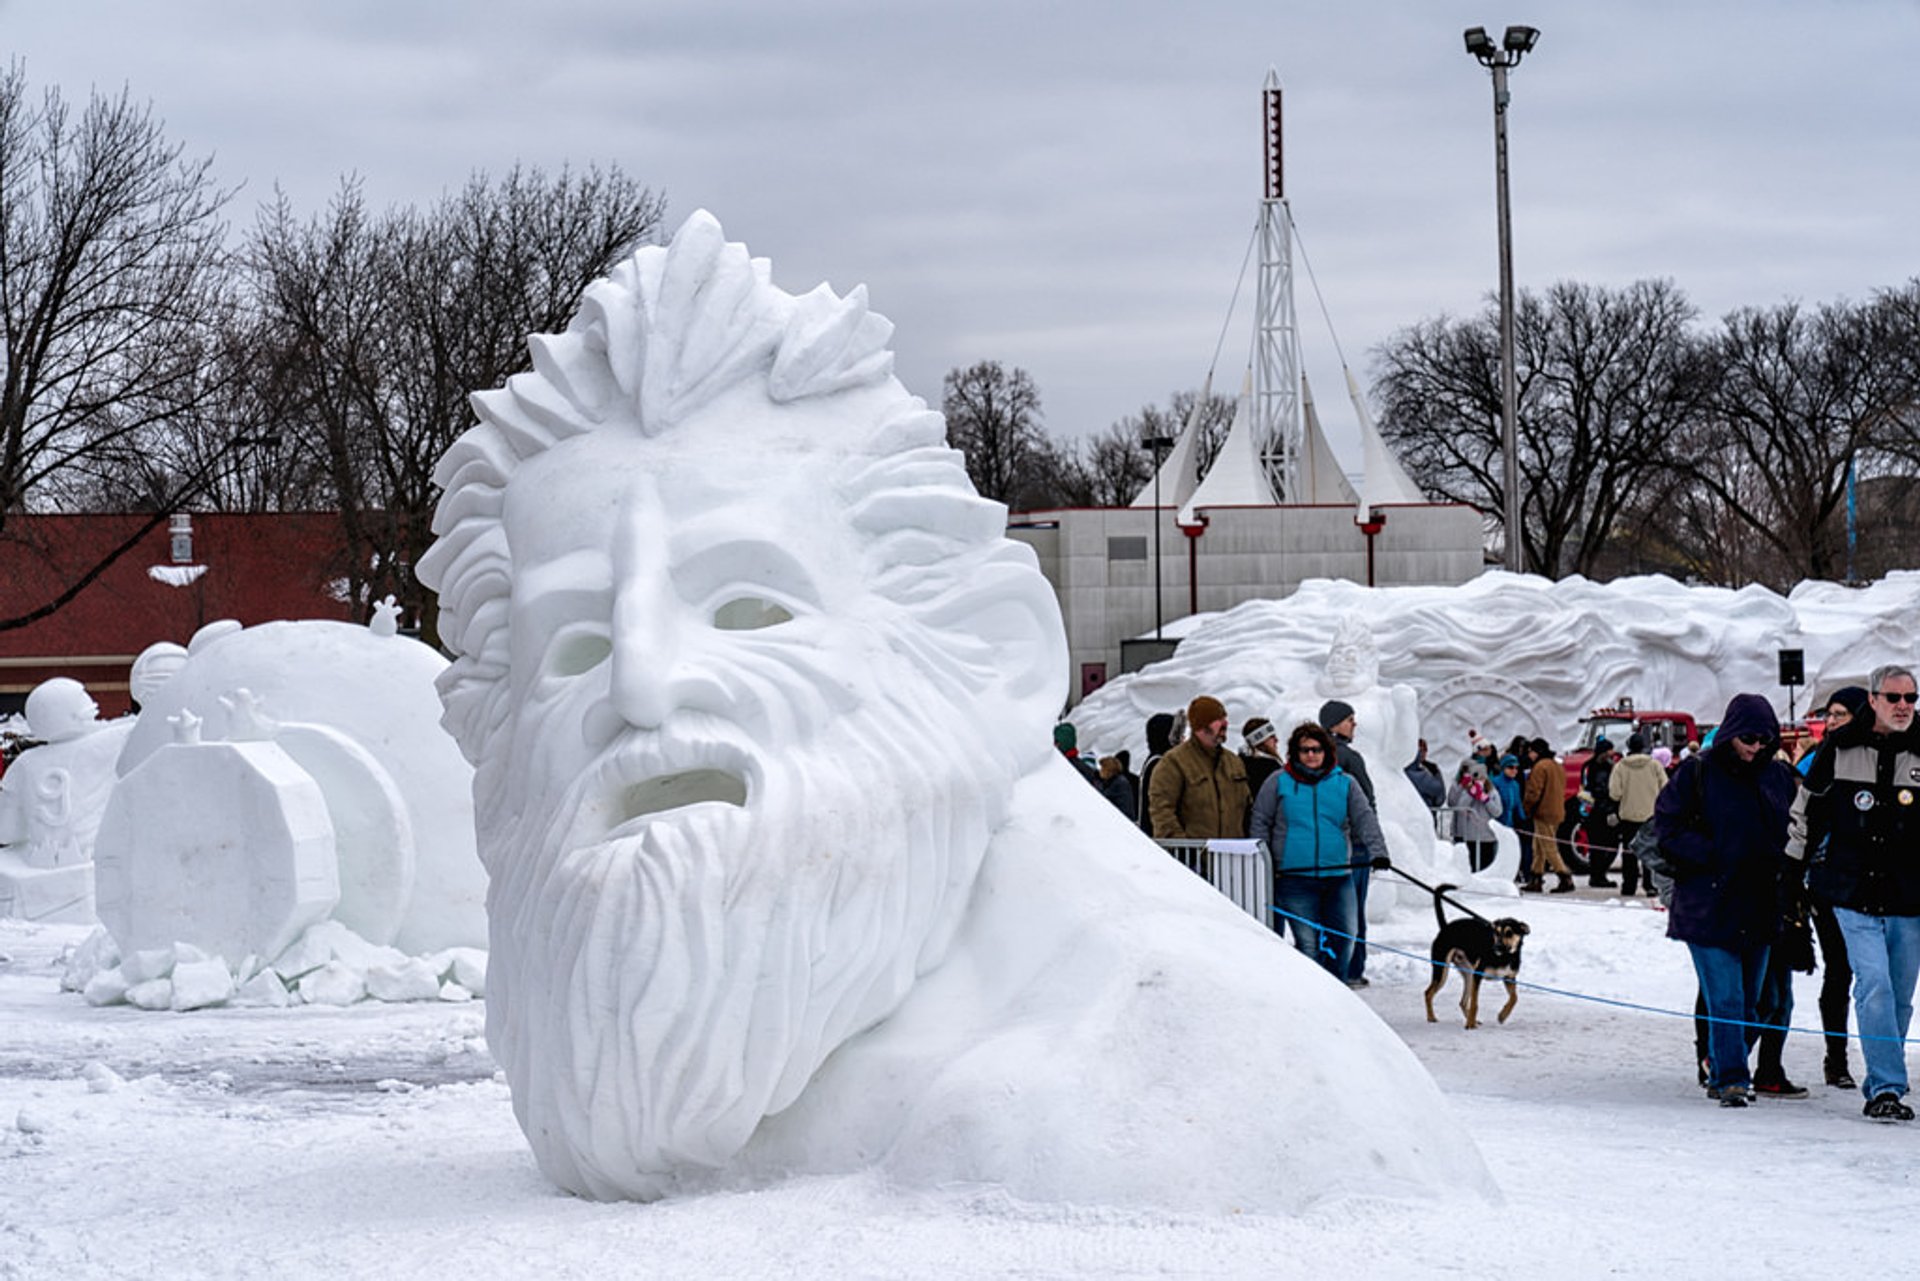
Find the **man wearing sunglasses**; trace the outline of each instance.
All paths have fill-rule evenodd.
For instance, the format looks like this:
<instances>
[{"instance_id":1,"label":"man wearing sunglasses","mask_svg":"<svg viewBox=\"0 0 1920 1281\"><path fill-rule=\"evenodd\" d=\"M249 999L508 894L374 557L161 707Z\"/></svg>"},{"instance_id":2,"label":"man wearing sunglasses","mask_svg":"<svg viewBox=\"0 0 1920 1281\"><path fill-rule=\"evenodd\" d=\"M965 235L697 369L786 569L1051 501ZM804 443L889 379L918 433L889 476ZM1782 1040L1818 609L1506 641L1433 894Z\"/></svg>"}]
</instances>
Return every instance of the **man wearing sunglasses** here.
<instances>
[{"instance_id":1,"label":"man wearing sunglasses","mask_svg":"<svg viewBox=\"0 0 1920 1281\"><path fill-rule=\"evenodd\" d=\"M1867 1117L1884 1121L1911 1121L1915 1113L1903 1100L1909 1089L1904 1042L1910 1026L1916 979L1920 974L1920 743L1914 729L1918 685L1905 666L1887 665L1870 674L1868 710L1829 734L1807 773L1806 788L1794 806L1789 856L1806 861L1808 889L1817 902L1832 906L1854 974L1854 1000L1866 1071L1862 1087Z\"/></svg>"},{"instance_id":2,"label":"man wearing sunglasses","mask_svg":"<svg viewBox=\"0 0 1920 1281\"><path fill-rule=\"evenodd\" d=\"M1725 1107L1746 1107L1754 1093L1748 1053L1757 1036L1759 999L1769 952L1778 928L1789 815L1798 786L1793 770L1776 759L1780 729L1773 707L1759 694L1741 693L1731 699L1711 748L1684 763L1656 801L1654 818L1659 855L1674 880L1666 934L1689 946L1708 1014L1709 1093Z\"/></svg>"}]
</instances>

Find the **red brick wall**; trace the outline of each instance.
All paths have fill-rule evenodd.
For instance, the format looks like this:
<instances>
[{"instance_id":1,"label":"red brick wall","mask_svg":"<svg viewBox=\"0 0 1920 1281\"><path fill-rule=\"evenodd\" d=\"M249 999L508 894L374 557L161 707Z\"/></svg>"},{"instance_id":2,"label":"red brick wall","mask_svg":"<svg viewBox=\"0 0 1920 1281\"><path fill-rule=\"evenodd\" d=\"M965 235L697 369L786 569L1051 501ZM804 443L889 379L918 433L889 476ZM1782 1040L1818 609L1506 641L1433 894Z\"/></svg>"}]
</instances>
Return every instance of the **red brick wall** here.
<instances>
[{"instance_id":1,"label":"red brick wall","mask_svg":"<svg viewBox=\"0 0 1920 1281\"><path fill-rule=\"evenodd\" d=\"M197 514L192 519L192 562L208 569L190 586L174 587L150 577L150 566L172 566L169 526L164 521L69 604L30 626L0 631L0 711L14 707L35 684L59 674L85 683L107 717L128 709L127 682L130 660L149 644L166 639L184 645L202 624L229 617L248 625L282 619L352 617L348 605L330 595L327 584L341 576L338 518L333 512L269 514ZM0 622L27 613L55 597L151 517L137 514L11 516L0 536Z\"/></svg>"}]
</instances>

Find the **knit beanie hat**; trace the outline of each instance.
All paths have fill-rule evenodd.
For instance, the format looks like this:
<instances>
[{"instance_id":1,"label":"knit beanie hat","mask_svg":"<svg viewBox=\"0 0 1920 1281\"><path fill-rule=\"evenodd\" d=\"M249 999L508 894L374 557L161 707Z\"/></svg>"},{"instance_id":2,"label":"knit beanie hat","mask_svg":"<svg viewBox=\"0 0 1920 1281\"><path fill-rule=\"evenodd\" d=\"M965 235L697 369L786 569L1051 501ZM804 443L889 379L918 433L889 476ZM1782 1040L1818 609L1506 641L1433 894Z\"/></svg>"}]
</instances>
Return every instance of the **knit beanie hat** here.
<instances>
[{"instance_id":1,"label":"knit beanie hat","mask_svg":"<svg viewBox=\"0 0 1920 1281\"><path fill-rule=\"evenodd\" d=\"M1338 699L1332 699L1325 702L1319 710L1318 723L1324 728L1330 729L1355 715L1355 710L1350 704Z\"/></svg>"},{"instance_id":2,"label":"knit beanie hat","mask_svg":"<svg viewBox=\"0 0 1920 1281\"><path fill-rule=\"evenodd\" d=\"M1644 735L1638 732L1634 732L1627 737L1628 754L1637 754L1644 753L1646 749L1646 741Z\"/></svg>"},{"instance_id":3,"label":"knit beanie hat","mask_svg":"<svg viewBox=\"0 0 1920 1281\"><path fill-rule=\"evenodd\" d=\"M1277 738L1277 730L1267 718L1257 716L1247 721L1242 728L1242 735L1247 750L1254 750L1260 743Z\"/></svg>"},{"instance_id":4,"label":"knit beanie hat","mask_svg":"<svg viewBox=\"0 0 1920 1281\"><path fill-rule=\"evenodd\" d=\"M1210 696L1202 695L1192 700L1187 711L1188 724L1195 729L1209 726L1227 717L1226 709L1219 700Z\"/></svg>"},{"instance_id":5,"label":"knit beanie hat","mask_svg":"<svg viewBox=\"0 0 1920 1281\"><path fill-rule=\"evenodd\" d=\"M1056 725L1053 732L1053 739L1055 747L1063 752L1075 750L1077 746L1077 733L1075 728L1071 723L1063 722Z\"/></svg>"}]
</instances>

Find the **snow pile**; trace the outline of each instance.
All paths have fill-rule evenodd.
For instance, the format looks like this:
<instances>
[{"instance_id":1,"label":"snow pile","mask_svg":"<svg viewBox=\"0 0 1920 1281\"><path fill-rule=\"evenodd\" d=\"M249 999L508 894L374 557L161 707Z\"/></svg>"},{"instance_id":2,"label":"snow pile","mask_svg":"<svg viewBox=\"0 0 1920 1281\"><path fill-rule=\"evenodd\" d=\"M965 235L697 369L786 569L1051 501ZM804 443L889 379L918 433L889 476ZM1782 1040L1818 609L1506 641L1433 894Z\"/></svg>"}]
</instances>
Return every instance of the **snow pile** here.
<instances>
[{"instance_id":1,"label":"snow pile","mask_svg":"<svg viewBox=\"0 0 1920 1281\"><path fill-rule=\"evenodd\" d=\"M1344 619L1361 619L1377 641L1380 681L1414 690L1420 730L1445 768L1461 759L1473 730L1505 743L1514 733L1545 737L1558 749L1576 740L1582 715L1626 697L1641 708L1678 710L1714 722L1735 692L1760 692L1785 716L1790 699L1777 682L1777 651L1803 649L1807 686L1794 701L1798 710L1841 684L1862 683L1875 665L1910 660L1920 648L1920 572L1897 572L1863 589L1808 581L1785 597L1759 585L1738 589L1686 586L1659 575L1599 583L1576 577L1558 581L1494 571L1457 587L1370 588L1346 581L1310 580L1289 598L1246 602L1230 611L1183 622L1184 640L1171 658L1113 680L1071 712L1081 743L1106 754L1127 747L1137 762L1145 758L1144 720L1156 712L1181 710L1200 692L1223 699L1234 721L1309 702L1333 635ZM1409 762L1411 753L1369 762L1376 776Z\"/></svg>"},{"instance_id":2,"label":"snow pile","mask_svg":"<svg viewBox=\"0 0 1920 1281\"><path fill-rule=\"evenodd\" d=\"M61 989L81 993L91 1006L127 1004L142 1009L181 1012L219 1006L285 1007L302 1004L344 1006L367 1000L391 1003L419 1001L465 1002L485 995L486 952L474 948L452 947L427 956L409 956L392 947L370 943L336 921L324 921L305 930L291 945L267 960L250 954L236 964L185 942L123 954L107 929L97 929L65 958Z\"/></svg>"}]
</instances>

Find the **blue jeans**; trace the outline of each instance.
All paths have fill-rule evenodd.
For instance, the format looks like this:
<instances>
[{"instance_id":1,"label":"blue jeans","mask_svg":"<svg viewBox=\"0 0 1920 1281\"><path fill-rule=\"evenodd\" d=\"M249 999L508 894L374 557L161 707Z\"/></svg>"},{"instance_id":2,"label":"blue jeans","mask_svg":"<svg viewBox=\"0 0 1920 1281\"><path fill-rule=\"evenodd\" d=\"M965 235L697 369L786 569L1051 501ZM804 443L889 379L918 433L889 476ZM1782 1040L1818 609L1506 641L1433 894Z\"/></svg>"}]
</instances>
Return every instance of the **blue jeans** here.
<instances>
[{"instance_id":1,"label":"blue jeans","mask_svg":"<svg viewBox=\"0 0 1920 1281\"><path fill-rule=\"evenodd\" d=\"M1342 873L1328 878L1285 874L1276 879L1275 908L1288 915L1279 918L1292 932L1295 948L1311 957L1336 978L1345 979L1350 962L1358 916L1353 877Z\"/></svg>"},{"instance_id":2,"label":"blue jeans","mask_svg":"<svg viewBox=\"0 0 1920 1281\"><path fill-rule=\"evenodd\" d=\"M1862 1091L1869 1100L1882 1092L1905 1096L1909 1089L1904 1042L1911 1022L1916 976L1920 976L1920 916L1872 916L1836 906L1834 914L1846 942L1847 956L1853 970L1855 1007L1866 1068Z\"/></svg>"},{"instance_id":3,"label":"blue jeans","mask_svg":"<svg viewBox=\"0 0 1920 1281\"><path fill-rule=\"evenodd\" d=\"M1355 892L1355 928L1349 931L1355 935L1351 958L1342 977L1350 980L1363 977L1367 955L1366 941L1367 927L1365 910L1371 871L1371 866L1362 866L1353 869L1351 877Z\"/></svg>"},{"instance_id":4,"label":"blue jeans","mask_svg":"<svg viewBox=\"0 0 1920 1281\"><path fill-rule=\"evenodd\" d=\"M1751 1086L1748 1050L1757 1033L1750 1025L1757 1021L1757 1005L1769 949L1765 945L1738 950L1688 943L1709 1017L1707 1040L1710 1068L1709 1087Z\"/></svg>"}]
</instances>

